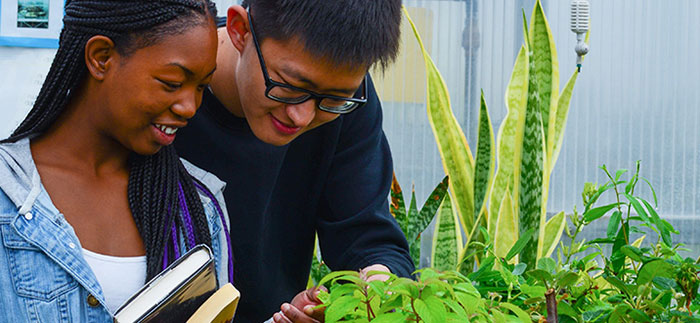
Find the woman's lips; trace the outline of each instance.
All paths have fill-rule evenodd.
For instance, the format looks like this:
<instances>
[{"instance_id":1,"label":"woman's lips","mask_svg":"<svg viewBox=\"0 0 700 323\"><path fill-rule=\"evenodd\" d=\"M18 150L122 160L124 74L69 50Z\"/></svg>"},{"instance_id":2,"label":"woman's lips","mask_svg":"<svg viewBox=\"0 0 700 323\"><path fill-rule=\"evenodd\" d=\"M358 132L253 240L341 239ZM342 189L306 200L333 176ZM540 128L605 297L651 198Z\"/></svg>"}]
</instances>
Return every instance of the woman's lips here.
<instances>
[{"instance_id":1,"label":"woman's lips","mask_svg":"<svg viewBox=\"0 0 700 323\"><path fill-rule=\"evenodd\" d=\"M283 123L276 118L274 116L270 115L273 124L277 130L283 134L288 135L292 135L297 133L301 128L302 127L295 127L289 126Z\"/></svg>"},{"instance_id":2,"label":"woman's lips","mask_svg":"<svg viewBox=\"0 0 700 323\"><path fill-rule=\"evenodd\" d=\"M152 124L152 129L154 130L155 134L156 140L160 145L165 146L172 144L176 136L176 131L178 130L172 131L172 129L166 128L166 130L160 129L164 127L163 126L154 124Z\"/></svg>"}]
</instances>

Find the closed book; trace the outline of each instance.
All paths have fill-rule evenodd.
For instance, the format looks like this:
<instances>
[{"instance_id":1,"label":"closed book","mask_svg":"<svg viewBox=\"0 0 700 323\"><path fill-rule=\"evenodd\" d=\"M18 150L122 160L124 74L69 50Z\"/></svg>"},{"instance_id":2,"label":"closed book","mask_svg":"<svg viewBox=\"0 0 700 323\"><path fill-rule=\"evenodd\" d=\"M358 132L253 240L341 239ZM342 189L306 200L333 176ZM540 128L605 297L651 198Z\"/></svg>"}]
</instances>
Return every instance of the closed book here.
<instances>
[{"instance_id":1,"label":"closed book","mask_svg":"<svg viewBox=\"0 0 700 323\"><path fill-rule=\"evenodd\" d=\"M192 315L206 300L216 292L218 288L213 257L210 249L204 245L198 245L186 253L146 284L120 307L115 314L115 321L121 323L144 322L181 322Z\"/></svg>"},{"instance_id":2,"label":"closed book","mask_svg":"<svg viewBox=\"0 0 700 323\"><path fill-rule=\"evenodd\" d=\"M227 283L211 296L199 308L188 320L187 323L200 323L204 322L211 323L228 323L232 321L235 314L240 296L239 292L231 283Z\"/></svg>"}]
</instances>

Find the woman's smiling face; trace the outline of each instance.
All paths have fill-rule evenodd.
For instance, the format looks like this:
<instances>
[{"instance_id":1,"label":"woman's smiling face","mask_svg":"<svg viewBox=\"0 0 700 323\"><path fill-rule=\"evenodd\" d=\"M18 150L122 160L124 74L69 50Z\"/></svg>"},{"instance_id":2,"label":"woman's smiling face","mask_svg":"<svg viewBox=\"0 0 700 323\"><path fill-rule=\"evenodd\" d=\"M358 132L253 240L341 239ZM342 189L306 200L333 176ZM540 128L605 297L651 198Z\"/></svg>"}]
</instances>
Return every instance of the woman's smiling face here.
<instances>
[{"instance_id":1,"label":"woman's smiling face","mask_svg":"<svg viewBox=\"0 0 700 323\"><path fill-rule=\"evenodd\" d=\"M100 84L103 106L95 108L100 130L129 150L142 155L150 155L155 153L161 148L172 143L178 129L186 125L188 119L194 115L201 102L203 92L210 80L216 65L217 39L216 30L213 22L203 23L180 34L167 35L153 44L133 51L125 56L115 52Z\"/></svg>"}]
</instances>

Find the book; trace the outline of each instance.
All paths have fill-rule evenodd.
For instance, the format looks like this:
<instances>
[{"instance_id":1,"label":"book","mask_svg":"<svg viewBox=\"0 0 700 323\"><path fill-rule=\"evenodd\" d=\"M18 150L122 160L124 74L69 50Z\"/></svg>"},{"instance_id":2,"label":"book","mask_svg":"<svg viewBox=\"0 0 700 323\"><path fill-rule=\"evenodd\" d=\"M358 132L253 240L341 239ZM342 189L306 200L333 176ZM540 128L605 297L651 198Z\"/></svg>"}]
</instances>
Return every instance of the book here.
<instances>
[{"instance_id":1,"label":"book","mask_svg":"<svg viewBox=\"0 0 700 323\"><path fill-rule=\"evenodd\" d=\"M170 322L180 322L191 316L218 290L213 257L210 249L204 245L199 245L190 250L147 283L121 306L115 314L115 322L123 323Z\"/></svg>"},{"instance_id":2,"label":"book","mask_svg":"<svg viewBox=\"0 0 700 323\"><path fill-rule=\"evenodd\" d=\"M240 292L230 283L227 283L216 292L203 304L197 310L187 321L187 323L199 323L203 322L220 323L226 323L231 322L235 314L240 296Z\"/></svg>"}]
</instances>

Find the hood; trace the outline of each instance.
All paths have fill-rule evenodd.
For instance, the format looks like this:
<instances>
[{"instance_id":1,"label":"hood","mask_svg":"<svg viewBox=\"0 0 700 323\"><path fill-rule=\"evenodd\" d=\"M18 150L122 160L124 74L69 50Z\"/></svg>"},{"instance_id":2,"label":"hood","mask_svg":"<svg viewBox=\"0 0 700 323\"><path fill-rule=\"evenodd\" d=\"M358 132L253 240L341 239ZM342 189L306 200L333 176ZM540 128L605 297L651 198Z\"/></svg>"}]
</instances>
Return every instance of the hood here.
<instances>
[{"instance_id":1,"label":"hood","mask_svg":"<svg viewBox=\"0 0 700 323\"><path fill-rule=\"evenodd\" d=\"M41 186L39 174L32 158L29 138L25 138L13 143L6 143L0 144L0 188L18 208L20 214L27 213L41 191Z\"/></svg>"}]
</instances>

